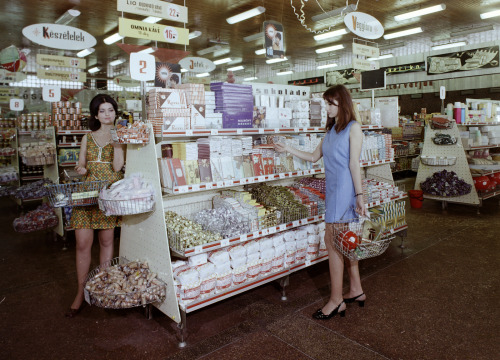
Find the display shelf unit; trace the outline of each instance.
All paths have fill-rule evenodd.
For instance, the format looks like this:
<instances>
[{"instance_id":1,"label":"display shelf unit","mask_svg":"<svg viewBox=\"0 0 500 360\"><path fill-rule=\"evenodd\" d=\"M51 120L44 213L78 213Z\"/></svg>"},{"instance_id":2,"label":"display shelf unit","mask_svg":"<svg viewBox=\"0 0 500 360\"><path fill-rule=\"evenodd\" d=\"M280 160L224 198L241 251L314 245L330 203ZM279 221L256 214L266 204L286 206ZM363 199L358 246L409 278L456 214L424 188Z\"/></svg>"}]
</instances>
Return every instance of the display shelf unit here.
<instances>
[{"instance_id":1,"label":"display shelf unit","mask_svg":"<svg viewBox=\"0 0 500 360\"><path fill-rule=\"evenodd\" d=\"M62 148L67 148L80 147L81 145L81 143L79 142L73 142L71 143L58 143L57 147Z\"/></svg>"},{"instance_id":2,"label":"display shelf unit","mask_svg":"<svg viewBox=\"0 0 500 360\"><path fill-rule=\"evenodd\" d=\"M487 149L496 148L500 147L500 144L492 144L490 145L483 145L471 146L463 149L466 151L471 150Z\"/></svg>"},{"instance_id":3,"label":"display shelf unit","mask_svg":"<svg viewBox=\"0 0 500 360\"><path fill-rule=\"evenodd\" d=\"M84 135L90 132L90 130L57 130L57 135Z\"/></svg>"},{"instance_id":4,"label":"display shelf unit","mask_svg":"<svg viewBox=\"0 0 500 360\"><path fill-rule=\"evenodd\" d=\"M446 197L427 194L424 193L424 199L442 201L443 208L447 207L447 203L459 203L480 206L480 200L475 190L473 181L466 157L464 149L460 140L460 134L457 126L454 123L451 129L445 129L434 130L428 124L425 128L425 134L424 145L421 156L452 156L457 158L456 165L446 165L430 166L420 162L415 185L415 189L421 189L420 184L433 174L444 169L455 172L457 176L472 186L472 190L469 194L451 197ZM453 145L436 145L431 139L435 137L436 133L441 133L448 134L457 139L457 143Z\"/></svg>"},{"instance_id":5,"label":"display shelf unit","mask_svg":"<svg viewBox=\"0 0 500 360\"><path fill-rule=\"evenodd\" d=\"M500 122L468 122L460 124L462 126L473 126L490 125L500 125Z\"/></svg>"},{"instance_id":6,"label":"display shelf unit","mask_svg":"<svg viewBox=\"0 0 500 360\"><path fill-rule=\"evenodd\" d=\"M472 177L485 176L491 175L496 173L500 173L500 169L498 170L484 170L483 173L479 174L474 173L473 172Z\"/></svg>"},{"instance_id":7,"label":"display shelf unit","mask_svg":"<svg viewBox=\"0 0 500 360\"><path fill-rule=\"evenodd\" d=\"M58 166L63 167L69 167L74 166L72 167L76 166L77 163L75 162L63 162L58 164L60 165Z\"/></svg>"}]
</instances>

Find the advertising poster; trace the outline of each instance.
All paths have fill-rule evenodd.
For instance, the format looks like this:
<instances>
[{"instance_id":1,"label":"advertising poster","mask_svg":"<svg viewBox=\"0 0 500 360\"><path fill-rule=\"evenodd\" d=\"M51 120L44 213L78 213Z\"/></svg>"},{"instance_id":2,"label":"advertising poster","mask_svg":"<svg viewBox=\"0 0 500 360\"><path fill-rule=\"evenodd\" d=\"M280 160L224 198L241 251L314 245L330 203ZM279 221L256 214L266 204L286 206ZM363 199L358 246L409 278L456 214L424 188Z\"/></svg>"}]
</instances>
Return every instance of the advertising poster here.
<instances>
[{"instance_id":1,"label":"advertising poster","mask_svg":"<svg viewBox=\"0 0 500 360\"><path fill-rule=\"evenodd\" d=\"M176 85L181 84L181 66L178 64L172 64L168 63L156 62L155 87L172 88Z\"/></svg>"},{"instance_id":2,"label":"advertising poster","mask_svg":"<svg viewBox=\"0 0 500 360\"><path fill-rule=\"evenodd\" d=\"M284 36L283 25L274 21L266 21L263 23L264 33L264 39L266 51L266 58L270 59L275 58L285 58L285 51L284 46L285 40Z\"/></svg>"},{"instance_id":3,"label":"advertising poster","mask_svg":"<svg viewBox=\"0 0 500 360\"><path fill-rule=\"evenodd\" d=\"M353 68L349 68L349 69L340 70L336 71L332 71L326 72L326 86L328 87L333 86L339 84L352 84L360 82L354 77L355 70Z\"/></svg>"},{"instance_id":4,"label":"advertising poster","mask_svg":"<svg viewBox=\"0 0 500 360\"><path fill-rule=\"evenodd\" d=\"M491 68L499 66L499 46L497 46L475 49L427 57L427 74L439 74L453 72L473 70L481 68Z\"/></svg>"}]
</instances>

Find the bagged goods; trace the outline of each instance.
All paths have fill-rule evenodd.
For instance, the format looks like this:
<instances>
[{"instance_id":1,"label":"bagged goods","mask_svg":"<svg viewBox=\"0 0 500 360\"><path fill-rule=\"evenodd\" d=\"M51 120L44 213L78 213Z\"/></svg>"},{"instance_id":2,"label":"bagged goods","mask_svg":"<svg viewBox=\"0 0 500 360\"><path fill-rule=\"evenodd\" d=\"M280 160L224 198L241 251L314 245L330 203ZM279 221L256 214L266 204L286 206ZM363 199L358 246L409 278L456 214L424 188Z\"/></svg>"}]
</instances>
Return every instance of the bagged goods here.
<instances>
[{"instance_id":1,"label":"bagged goods","mask_svg":"<svg viewBox=\"0 0 500 360\"><path fill-rule=\"evenodd\" d=\"M258 241L249 241L243 245L249 258L251 254L253 254L258 253L260 248L259 243Z\"/></svg>"},{"instance_id":2,"label":"bagged goods","mask_svg":"<svg viewBox=\"0 0 500 360\"><path fill-rule=\"evenodd\" d=\"M272 249L273 245L273 241L272 238L261 238L259 241L259 245L260 251L261 253L267 250Z\"/></svg>"},{"instance_id":3,"label":"bagged goods","mask_svg":"<svg viewBox=\"0 0 500 360\"><path fill-rule=\"evenodd\" d=\"M236 245L229 247L228 250L231 260L245 257L246 259L246 251L244 247L240 245Z\"/></svg>"},{"instance_id":4,"label":"bagged goods","mask_svg":"<svg viewBox=\"0 0 500 360\"><path fill-rule=\"evenodd\" d=\"M257 251L257 252L247 255L247 263L249 264L257 262L261 257L261 253Z\"/></svg>"},{"instance_id":5,"label":"bagged goods","mask_svg":"<svg viewBox=\"0 0 500 360\"><path fill-rule=\"evenodd\" d=\"M232 259L231 260L231 268L234 269L238 268L247 264L247 257L245 256L241 256L243 257L239 257Z\"/></svg>"},{"instance_id":6,"label":"bagged goods","mask_svg":"<svg viewBox=\"0 0 500 360\"><path fill-rule=\"evenodd\" d=\"M208 260L217 266L218 265L229 263L230 259L228 251L225 249L220 249L209 253L209 255Z\"/></svg>"},{"instance_id":7,"label":"bagged goods","mask_svg":"<svg viewBox=\"0 0 500 360\"><path fill-rule=\"evenodd\" d=\"M189 257L188 264L189 262L189 266L193 267L201 265L206 264L208 259L208 255L207 253L203 253L201 254L195 255L191 257Z\"/></svg>"},{"instance_id":8,"label":"bagged goods","mask_svg":"<svg viewBox=\"0 0 500 360\"><path fill-rule=\"evenodd\" d=\"M242 284L246 281L247 277L247 270L246 264L235 269L234 268L232 273L233 277L233 284L237 286Z\"/></svg>"},{"instance_id":9,"label":"bagged goods","mask_svg":"<svg viewBox=\"0 0 500 360\"><path fill-rule=\"evenodd\" d=\"M13 221L13 227L16 232L25 233L46 229L53 227L58 225L59 220L52 207L45 203L40 206L36 209L27 213L21 217L17 218Z\"/></svg>"},{"instance_id":10,"label":"bagged goods","mask_svg":"<svg viewBox=\"0 0 500 360\"><path fill-rule=\"evenodd\" d=\"M256 278L260 273L262 264L260 259L255 260L254 258L253 261L249 261L247 265L247 278L252 279Z\"/></svg>"}]
</instances>

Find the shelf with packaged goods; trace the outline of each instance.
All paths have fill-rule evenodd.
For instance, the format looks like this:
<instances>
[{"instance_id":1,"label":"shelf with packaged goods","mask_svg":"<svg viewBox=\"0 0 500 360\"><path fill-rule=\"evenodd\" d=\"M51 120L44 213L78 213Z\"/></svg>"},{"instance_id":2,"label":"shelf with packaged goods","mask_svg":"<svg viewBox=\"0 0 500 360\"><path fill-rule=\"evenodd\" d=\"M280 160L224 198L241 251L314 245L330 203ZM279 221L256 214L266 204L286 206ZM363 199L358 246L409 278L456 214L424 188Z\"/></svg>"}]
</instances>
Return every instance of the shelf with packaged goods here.
<instances>
[{"instance_id":1,"label":"shelf with packaged goods","mask_svg":"<svg viewBox=\"0 0 500 360\"><path fill-rule=\"evenodd\" d=\"M67 148L80 147L81 145L81 143L77 142L74 142L70 143L59 143L57 146L57 147L62 148Z\"/></svg>"},{"instance_id":2,"label":"shelf with packaged goods","mask_svg":"<svg viewBox=\"0 0 500 360\"><path fill-rule=\"evenodd\" d=\"M392 158L389 159L381 160L365 161L367 160L360 160L360 166L363 167L368 167L386 164L394 162L394 159Z\"/></svg>"},{"instance_id":3,"label":"shelf with packaged goods","mask_svg":"<svg viewBox=\"0 0 500 360\"><path fill-rule=\"evenodd\" d=\"M306 218L264 229L257 230L251 233L246 234L242 234L238 236L217 241L201 245L195 247L187 248L182 252L171 247L172 253L180 257L185 258L203 253L209 252L215 250L229 246L252 240L255 240L273 234L290 230L302 226L319 222L324 220L324 215L320 215L316 216L313 216Z\"/></svg>"},{"instance_id":4,"label":"shelf with packaged goods","mask_svg":"<svg viewBox=\"0 0 500 360\"><path fill-rule=\"evenodd\" d=\"M365 205L366 208L371 208L377 206L395 201L400 200L407 198L407 193L403 193L398 195L387 198L386 199L368 203L366 204Z\"/></svg>"},{"instance_id":5,"label":"shelf with packaged goods","mask_svg":"<svg viewBox=\"0 0 500 360\"><path fill-rule=\"evenodd\" d=\"M490 145L483 145L471 146L463 149L466 151L471 150L488 149L492 148L496 148L500 147L500 144L494 144Z\"/></svg>"},{"instance_id":6,"label":"shelf with packaged goods","mask_svg":"<svg viewBox=\"0 0 500 360\"><path fill-rule=\"evenodd\" d=\"M176 186L172 189L163 188L163 191L168 194L181 194L197 192L207 190L220 189L249 184L281 180L286 179L297 178L309 175L324 174L324 168L319 169L309 169L277 174L264 175L246 178L232 180L228 180L210 183L205 183L190 185Z\"/></svg>"},{"instance_id":7,"label":"shelf with packaged goods","mask_svg":"<svg viewBox=\"0 0 500 360\"><path fill-rule=\"evenodd\" d=\"M472 173L472 177L485 176L491 175L496 173L500 173L500 169L496 170L483 170L483 172L479 174L480 173Z\"/></svg>"},{"instance_id":8,"label":"shelf with packaged goods","mask_svg":"<svg viewBox=\"0 0 500 360\"><path fill-rule=\"evenodd\" d=\"M500 195L500 189L498 190L487 192L478 192L478 196L480 200L484 200L495 197Z\"/></svg>"},{"instance_id":9,"label":"shelf with packaged goods","mask_svg":"<svg viewBox=\"0 0 500 360\"><path fill-rule=\"evenodd\" d=\"M42 180L44 178L43 175L36 175L34 176L23 176L22 175L21 180L25 181L29 181Z\"/></svg>"},{"instance_id":10,"label":"shelf with packaged goods","mask_svg":"<svg viewBox=\"0 0 500 360\"><path fill-rule=\"evenodd\" d=\"M63 167L67 167L76 166L77 162L63 162L58 164L60 165L58 166Z\"/></svg>"},{"instance_id":11,"label":"shelf with packaged goods","mask_svg":"<svg viewBox=\"0 0 500 360\"><path fill-rule=\"evenodd\" d=\"M500 125L500 122L469 122L465 123L457 124L459 126L475 126L492 125Z\"/></svg>"},{"instance_id":12,"label":"shelf with packaged goods","mask_svg":"<svg viewBox=\"0 0 500 360\"><path fill-rule=\"evenodd\" d=\"M416 153L414 154L404 155L400 155L394 156L394 158L395 160L401 158L415 157L420 155L421 154L416 154Z\"/></svg>"},{"instance_id":13,"label":"shelf with packaged goods","mask_svg":"<svg viewBox=\"0 0 500 360\"><path fill-rule=\"evenodd\" d=\"M90 130L57 130L57 135L84 135L90 132Z\"/></svg>"}]
</instances>

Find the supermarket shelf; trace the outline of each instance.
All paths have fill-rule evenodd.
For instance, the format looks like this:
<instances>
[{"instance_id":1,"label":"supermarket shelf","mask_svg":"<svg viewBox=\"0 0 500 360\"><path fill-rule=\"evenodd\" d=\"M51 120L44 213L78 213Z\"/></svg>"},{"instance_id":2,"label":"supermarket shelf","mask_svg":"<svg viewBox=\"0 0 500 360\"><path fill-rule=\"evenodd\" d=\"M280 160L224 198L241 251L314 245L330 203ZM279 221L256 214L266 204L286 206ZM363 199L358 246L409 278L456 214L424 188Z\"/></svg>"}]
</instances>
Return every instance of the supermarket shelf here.
<instances>
[{"instance_id":1,"label":"supermarket shelf","mask_svg":"<svg viewBox=\"0 0 500 360\"><path fill-rule=\"evenodd\" d=\"M82 135L86 134L90 132L90 130L58 130L57 133L57 135Z\"/></svg>"},{"instance_id":2,"label":"supermarket shelf","mask_svg":"<svg viewBox=\"0 0 500 360\"><path fill-rule=\"evenodd\" d=\"M57 146L61 148L67 148L76 147L80 147L81 145L81 143L77 142L74 142L70 143L59 143Z\"/></svg>"},{"instance_id":3,"label":"supermarket shelf","mask_svg":"<svg viewBox=\"0 0 500 360\"><path fill-rule=\"evenodd\" d=\"M395 156L394 159L402 158L415 157L421 155L419 154L413 154L409 155L403 155Z\"/></svg>"},{"instance_id":4,"label":"supermarket shelf","mask_svg":"<svg viewBox=\"0 0 500 360\"><path fill-rule=\"evenodd\" d=\"M75 162L63 162L58 164L60 165L58 166L65 167L76 166L77 163Z\"/></svg>"},{"instance_id":5,"label":"supermarket shelf","mask_svg":"<svg viewBox=\"0 0 500 360\"><path fill-rule=\"evenodd\" d=\"M293 265L289 268L290 273L292 273L306 268L312 265L316 264L320 262L328 259L328 255L326 254L313 259L307 260L304 261Z\"/></svg>"},{"instance_id":6,"label":"supermarket shelf","mask_svg":"<svg viewBox=\"0 0 500 360\"><path fill-rule=\"evenodd\" d=\"M415 171L410 168L409 169L405 169L397 170L392 171L392 173L408 172L408 171L417 172Z\"/></svg>"},{"instance_id":7,"label":"supermarket shelf","mask_svg":"<svg viewBox=\"0 0 500 360\"><path fill-rule=\"evenodd\" d=\"M40 175L36 176L21 176L21 180L26 181L38 180L42 180L44 178L43 175Z\"/></svg>"},{"instance_id":8,"label":"supermarket shelf","mask_svg":"<svg viewBox=\"0 0 500 360\"><path fill-rule=\"evenodd\" d=\"M457 124L459 126L472 126L489 125L500 125L500 122L478 122L472 123L474 122L467 122L469 123Z\"/></svg>"},{"instance_id":9,"label":"supermarket shelf","mask_svg":"<svg viewBox=\"0 0 500 360\"><path fill-rule=\"evenodd\" d=\"M404 194L397 195L386 199L373 202L369 203L365 205L368 208L370 208L384 204L398 200L407 198L407 193L402 193Z\"/></svg>"},{"instance_id":10,"label":"supermarket shelf","mask_svg":"<svg viewBox=\"0 0 500 360\"><path fill-rule=\"evenodd\" d=\"M361 160L360 166L363 167L367 167L372 166L385 164L394 162L394 159L392 158L390 159L381 160L369 161Z\"/></svg>"},{"instance_id":11,"label":"supermarket shelf","mask_svg":"<svg viewBox=\"0 0 500 360\"><path fill-rule=\"evenodd\" d=\"M191 137L217 135L249 135L268 134L291 133L311 133L324 132L326 128L318 127L299 127L293 128L251 128L229 129L203 129L195 130L197 129L170 131L163 131L163 137ZM363 125L362 130L379 130L384 128L381 126L373 125Z\"/></svg>"},{"instance_id":12,"label":"supermarket shelf","mask_svg":"<svg viewBox=\"0 0 500 360\"><path fill-rule=\"evenodd\" d=\"M472 173L472 177L484 176L491 175L496 173L500 173L500 169L496 170L485 170L480 174Z\"/></svg>"},{"instance_id":13,"label":"supermarket shelf","mask_svg":"<svg viewBox=\"0 0 500 360\"><path fill-rule=\"evenodd\" d=\"M175 249L171 248L172 253L181 257L187 257L211 251L231 245L237 244L239 243L257 239L276 233L289 230L301 226L318 222L324 220L324 215L319 215L295 221L269 228L256 231L252 233L245 234L232 238L225 239L194 247L195 248L187 248L182 252Z\"/></svg>"},{"instance_id":14,"label":"supermarket shelf","mask_svg":"<svg viewBox=\"0 0 500 360\"><path fill-rule=\"evenodd\" d=\"M467 151L469 150L482 149L495 148L500 147L500 144L495 144L491 145L487 145L473 146L466 148L463 149Z\"/></svg>"},{"instance_id":15,"label":"supermarket shelf","mask_svg":"<svg viewBox=\"0 0 500 360\"><path fill-rule=\"evenodd\" d=\"M181 186L176 186L172 189L163 188L164 193L171 194L180 194L197 192L207 190L226 188L248 184L280 180L300 177L308 175L323 174L324 172L324 168L319 169L302 170L284 173L267 175L239 179L237 180L229 180L212 183L206 183Z\"/></svg>"},{"instance_id":16,"label":"supermarket shelf","mask_svg":"<svg viewBox=\"0 0 500 360\"><path fill-rule=\"evenodd\" d=\"M485 200L493 197L498 196L500 195L500 190L496 190L488 193L482 193L478 192L478 196L480 200Z\"/></svg>"},{"instance_id":17,"label":"supermarket shelf","mask_svg":"<svg viewBox=\"0 0 500 360\"><path fill-rule=\"evenodd\" d=\"M404 225L402 225L396 228L391 229L388 231L384 232L383 237L385 237L389 235L392 235L405 230L408 229L408 225L406 224Z\"/></svg>"}]
</instances>

